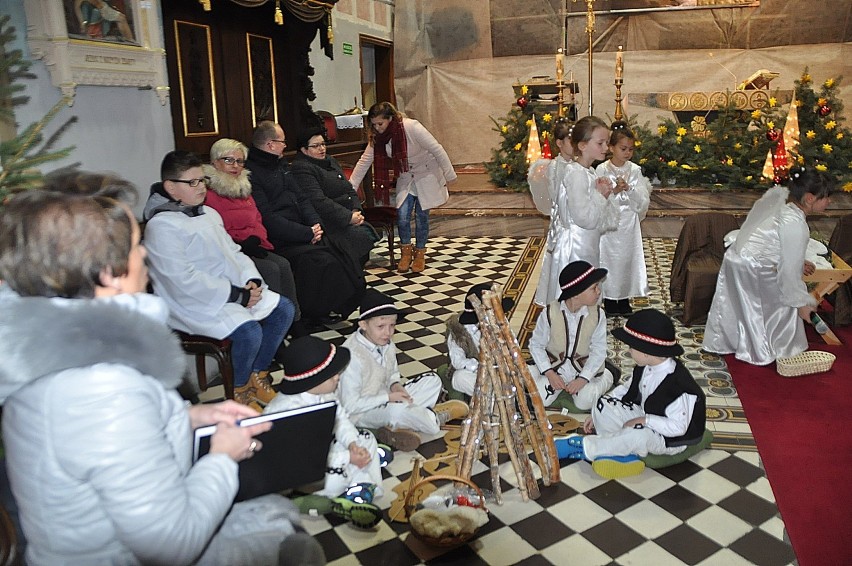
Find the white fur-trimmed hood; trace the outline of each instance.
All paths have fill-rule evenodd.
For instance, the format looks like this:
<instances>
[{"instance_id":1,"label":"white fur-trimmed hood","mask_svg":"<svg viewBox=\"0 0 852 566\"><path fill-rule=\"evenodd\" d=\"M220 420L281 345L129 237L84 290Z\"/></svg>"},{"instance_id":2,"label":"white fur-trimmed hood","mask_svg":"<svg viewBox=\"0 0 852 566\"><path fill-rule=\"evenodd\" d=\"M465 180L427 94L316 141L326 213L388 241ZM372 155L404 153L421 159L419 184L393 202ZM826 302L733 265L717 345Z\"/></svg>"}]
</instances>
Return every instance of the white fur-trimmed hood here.
<instances>
[{"instance_id":1,"label":"white fur-trimmed hood","mask_svg":"<svg viewBox=\"0 0 852 566\"><path fill-rule=\"evenodd\" d=\"M36 297L20 297L9 292L0 294L0 391L0 404L21 387L43 376L53 374L66 369L86 367L99 363L113 363L128 366L159 381L167 388L176 388L181 381L186 367L186 358L177 338L164 323L144 312L160 299L152 296L129 296L120 301L100 299L52 299Z\"/></svg>"}]
</instances>

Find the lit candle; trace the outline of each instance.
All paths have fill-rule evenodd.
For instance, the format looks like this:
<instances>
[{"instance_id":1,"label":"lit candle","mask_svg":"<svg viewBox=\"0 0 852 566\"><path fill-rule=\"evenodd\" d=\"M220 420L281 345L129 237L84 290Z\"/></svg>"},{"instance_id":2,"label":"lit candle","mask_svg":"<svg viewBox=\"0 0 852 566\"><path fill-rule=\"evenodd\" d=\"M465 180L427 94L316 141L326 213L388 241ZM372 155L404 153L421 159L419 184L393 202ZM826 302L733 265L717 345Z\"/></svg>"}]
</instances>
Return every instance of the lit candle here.
<instances>
[{"instance_id":1,"label":"lit candle","mask_svg":"<svg viewBox=\"0 0 852 566\"><path fill-rule=\"evenodd\" d=\"M561 48L557 50L556 57L556 81L561 82L563 78L564 72L564 54Z\"/></svg>"},{"instance_id":2,"label":"lit candle","mask_svg":"<svg viewBox=\"0 0 852 566\"><path fill-rule=\"evenodd\" d=\"M616 80L621 80L623 77L623 55L622 46L618 46L618 50L616 54L615 72L615 76Z\"/></svg>"}]
</instances>

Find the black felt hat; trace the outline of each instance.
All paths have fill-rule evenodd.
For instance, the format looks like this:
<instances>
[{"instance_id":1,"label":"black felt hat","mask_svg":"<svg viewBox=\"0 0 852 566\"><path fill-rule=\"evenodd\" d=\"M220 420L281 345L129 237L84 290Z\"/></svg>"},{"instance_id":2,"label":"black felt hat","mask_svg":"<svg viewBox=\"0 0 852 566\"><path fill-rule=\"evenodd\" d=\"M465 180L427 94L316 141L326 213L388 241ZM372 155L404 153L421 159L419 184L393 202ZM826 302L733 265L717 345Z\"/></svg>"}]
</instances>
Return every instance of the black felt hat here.
<instances>
[{"instance_id":1,"label":"black felt hat","mask_svg":"<svg viewBox=\"0 0 852 566\"><path fill-rule=\"evenodd\" d=\"M365 292L360 305L358 321L362 321L379 316L392 315L397 315L397 323L403 318L404 312L397 308L391 298L384 294L372 288L368 288Z\"/></svg>"},{"instance_id":2,"label":"black felt hat","mask_svg":"<svg viewBox=\"0 0 852 566\"><path fill-rule=\"evenodd\" d=\"M684 350L678 343L676 339L674 324L668 316L661 312L654 309L643 309L630 316L623 328L616 328L612 330L612 335L632 348L649 355L661 357L671 357L681 355Z\"/></svg>"},{"instance_id":3,"label":"black felt hat","mask_svg":"<svg viewBox=\"0 0 852 566\"><path fill-rule=\"evenodd\" d=\"M350 361L350 351L344 347L337 347L326 341L314 336L304 336L293 340L284 350L281 360L284 370L284 379L274 387L283 394L297 394L307 391L340 373Z\"/></svg>"},{"instance_id":4,"label":"black felt hat","mask_svg":"<svg viewBox=\"0 0 852 566\"><path fill-rule=\"evenodd\" d=\"M590 286L606 277L608 270L601 268L596 268L586 261L579 260L570 263L560 272L559 283L562 292L557 300L562 301L578 295L590 287Z\"/></svg>"},{"instance_id":5,"label":"black felt hat","mask_svg":"<svg viewBox=\"0 0 852 566\"><path fill-rule=\"evenodd\" d=\"M481 302L483 292L491 289L492 285L490 283L474 284L465 295L464 300L464 309L459 318L460 324L477 324L478 318L475 312L469 297L474 294ZM514 305L514 300L507 297L503 297L501 303L503 311L509 311Z\"/></svg>"}]
</instances>

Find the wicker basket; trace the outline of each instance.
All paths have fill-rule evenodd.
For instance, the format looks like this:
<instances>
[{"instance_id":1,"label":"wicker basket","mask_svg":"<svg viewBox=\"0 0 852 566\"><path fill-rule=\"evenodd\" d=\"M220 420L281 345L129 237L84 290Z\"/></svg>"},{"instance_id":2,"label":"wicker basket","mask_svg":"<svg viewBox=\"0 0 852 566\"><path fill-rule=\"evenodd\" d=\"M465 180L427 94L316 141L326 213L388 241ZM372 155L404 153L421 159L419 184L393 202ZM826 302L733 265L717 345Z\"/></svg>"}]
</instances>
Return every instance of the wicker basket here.
<instances>
[{"instance_id":1,"label":"wicker basket","mask_svg":"<svg viewBox=\"0 0 852 566\"><path fill-rule=\"evenodd\" d=\"M484 504L484 496L480 488L471 481L458 476L436 474L425 478L411 487L406 497L405 504L405 508L406 516L410 524L410 518L415 512L416 503L413 498L420 490L426 484L438 481L448 481L458 483L462 483L474 489L479 499L479 503L478 507L487 513L487 510ZM441 547L454 547L463 544L475 536L476 532L466 534L457 536L448 536L437 538L419 532L413 527L411 533L424 542L431 545Z\"/></svg>"},{"instance_id":2,"label":"wicker basket","mask_svg":"<svg viewBox=\"0 0 852 566\"><path fill-rule=\"evenodd\" d=\"M779 374L786 377L792 377L812 374L829 371L834 363L836 356L828 352L820 351L805 351L795 356L784 358L778 358L776 361L776 369Z\"/></svg>"}]
</instances>

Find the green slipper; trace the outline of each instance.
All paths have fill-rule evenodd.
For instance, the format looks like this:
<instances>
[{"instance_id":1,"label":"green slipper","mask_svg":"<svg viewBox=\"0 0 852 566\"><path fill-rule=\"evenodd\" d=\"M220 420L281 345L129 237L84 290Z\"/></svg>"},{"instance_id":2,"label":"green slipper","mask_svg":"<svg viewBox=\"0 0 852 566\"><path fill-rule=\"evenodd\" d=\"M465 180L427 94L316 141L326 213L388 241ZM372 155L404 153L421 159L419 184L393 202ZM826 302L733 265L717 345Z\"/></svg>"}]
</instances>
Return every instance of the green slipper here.
<instances>
[{"instance_id":1,"label":"green slipper","mask_svg":"<svg viewBox=\"0 0 852 566\"><path fill-rule=\"evenodd\" d=\"M331 498L313 494L292 498L293 503L298 507L301 513L311 516L317 516L329 514L333 511L333 502Z\"/></svg>"},{"instance_id":2,"label":"green slipper","mask_svg":"<svg viewBox=\"0 0 852 566\"><path fill-rule=\"evenodd\" d=\"M355 526L364 529L371 529L382 520L382 512L380 508L375 505L366 503L356 503L342 497L332 498L332 511L336 516L349 521Z\"/></svg>"}]
</instances>

